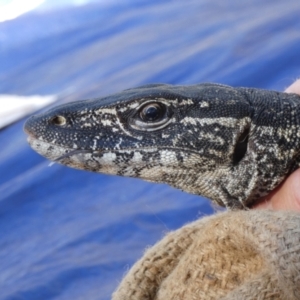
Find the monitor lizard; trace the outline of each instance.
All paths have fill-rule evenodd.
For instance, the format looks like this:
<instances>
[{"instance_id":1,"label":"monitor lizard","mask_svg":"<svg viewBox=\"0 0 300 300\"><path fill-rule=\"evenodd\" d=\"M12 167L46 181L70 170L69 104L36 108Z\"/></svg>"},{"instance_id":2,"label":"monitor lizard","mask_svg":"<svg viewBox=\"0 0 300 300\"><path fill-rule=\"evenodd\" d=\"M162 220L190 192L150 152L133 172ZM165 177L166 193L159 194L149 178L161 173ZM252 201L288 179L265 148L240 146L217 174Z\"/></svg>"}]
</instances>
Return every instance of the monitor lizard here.
<instances>
[{"instance_id":1,"label":"monitor lizard","mask_svg":"<svg viewBox=\"0 0 300 300\"><path fill-rule=\"evenodd\" d=\"M219 84L205 83L187 86L178 86L166 84L152 84L126 90L106 97L74 102L59 106L29 118L24 128L28 136L28 142L35 151L51 160L74 168L102 173L141 178L148 181L165 183L188 192L210 198L213 202L231 209L241 209L249 207L258 199L267 194L277 186L300 165L300 95L250 88L236 88Z\"/></svg>"}]
</instances>

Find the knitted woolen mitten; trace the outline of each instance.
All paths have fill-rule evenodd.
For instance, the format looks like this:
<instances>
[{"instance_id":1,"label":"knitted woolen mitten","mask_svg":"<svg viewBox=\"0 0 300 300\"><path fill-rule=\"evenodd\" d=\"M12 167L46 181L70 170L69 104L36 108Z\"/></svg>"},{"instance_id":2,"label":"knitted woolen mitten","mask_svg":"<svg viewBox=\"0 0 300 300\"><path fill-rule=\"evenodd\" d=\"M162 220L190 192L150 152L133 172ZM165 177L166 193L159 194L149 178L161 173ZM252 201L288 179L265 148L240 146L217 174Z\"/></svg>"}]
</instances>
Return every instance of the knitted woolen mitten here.
<instances>
[{"instance_id":1,"label":"knitted woolen mitten","mask_svg":"<svg viewBox=\"0 0 300 300\"><path fill-rule=\"evenodd\" d=\"M221 213L198 220L168 234L158 243L146 251L144 255L129 271L113 295L113 300L198 300L202 299L243 300L275 299L290 300L300 300L300 214L292 212L280 212L257 210L250 211L234 211Z\"/></svg>"}]
</instances>

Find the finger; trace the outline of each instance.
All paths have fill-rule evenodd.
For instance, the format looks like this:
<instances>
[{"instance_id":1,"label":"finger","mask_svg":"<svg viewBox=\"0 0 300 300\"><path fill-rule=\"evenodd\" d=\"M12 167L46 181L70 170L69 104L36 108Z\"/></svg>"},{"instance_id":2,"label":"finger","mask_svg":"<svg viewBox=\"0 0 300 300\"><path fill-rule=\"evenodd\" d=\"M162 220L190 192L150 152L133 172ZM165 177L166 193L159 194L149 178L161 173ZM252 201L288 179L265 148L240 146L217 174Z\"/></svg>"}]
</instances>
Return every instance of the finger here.
<instances>
[{"instance_id":1,"label":"finger","mask_svg":"<svg viewBox=\"0 0 300 300\"><path fill-rule=\"evenodd\" d=\"M253 206L253 208L260 209L286 210L300 211L300 169L298 169L288 177L286 181L265 197L258 203Z\"/></svg>"},{"instance_id":2,"label":"finger","mask_svg":"<svg viewBox=\"0 0 300 300\"><path fill-rule=\"evenodd\" d=\"M295 93L300 94L300 79L297 80L284 91L287 93Z\"/></svg>"}]
</instances>

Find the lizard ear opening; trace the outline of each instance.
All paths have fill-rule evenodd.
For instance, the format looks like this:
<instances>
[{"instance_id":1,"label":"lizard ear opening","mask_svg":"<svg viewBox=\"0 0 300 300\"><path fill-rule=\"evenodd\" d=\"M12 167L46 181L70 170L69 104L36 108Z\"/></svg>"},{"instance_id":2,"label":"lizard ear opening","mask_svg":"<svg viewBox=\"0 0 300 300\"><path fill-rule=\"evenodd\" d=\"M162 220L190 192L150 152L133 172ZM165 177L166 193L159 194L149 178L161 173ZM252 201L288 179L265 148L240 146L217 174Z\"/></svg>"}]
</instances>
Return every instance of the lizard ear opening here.
<instances>
[{"instance_id":1,"label":"lizard ear opening","mask_svg":"<svg viewBox=\"0 0 300 300\"><path fill-rule=\"evenodd\" d=\"M237 141L233 155L233 164L236 165L242 160L245 155L247 151L249 134L250 129L249 128L245 128L244 132L242 133Z\"/></svg>"}]
</instances>

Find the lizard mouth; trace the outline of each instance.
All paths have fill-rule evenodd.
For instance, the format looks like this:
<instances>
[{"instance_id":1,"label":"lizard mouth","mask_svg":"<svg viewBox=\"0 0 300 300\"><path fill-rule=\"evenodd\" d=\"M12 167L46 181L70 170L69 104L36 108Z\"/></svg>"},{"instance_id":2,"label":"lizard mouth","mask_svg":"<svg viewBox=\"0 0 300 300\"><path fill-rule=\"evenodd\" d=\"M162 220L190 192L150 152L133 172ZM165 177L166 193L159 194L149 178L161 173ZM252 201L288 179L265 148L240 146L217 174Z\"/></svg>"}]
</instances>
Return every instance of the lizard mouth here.
<instances>
[{"instance_id":1,"label":"lizard mouth","mask_svg":"<svg viewBox=\"0 0 300 300\"><path fill-rule=\"evenodd\" d=\"M53 160L53 162L58 162L63 159L66 158L68 158L74 155L83 154L92 153L92 151L90 150L74 149L76 150L72 150L60 156Z\"/></svg>"},{"instance_id":2,"label":"lizard mouth","mask_svg":"<svg viewBox=\"0 0 300 300\"><path fill-rule=\"evenodd\" d=\"M31 132L25 129L23 130L28 134L27 141L32 148L38 153L41 155L46 157L51 160L55 163L59 162L64 159L81 154L84 154L93 153L93 150L68 148L59 147L56 145L52 143L47 142L40 140ZM55 147L58 147L56 151L55 152Z\"/></svg>"}]
</instances>

